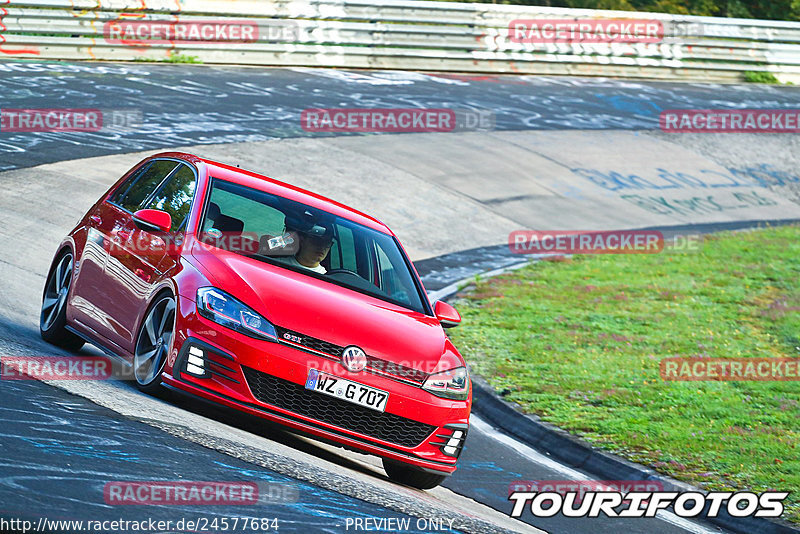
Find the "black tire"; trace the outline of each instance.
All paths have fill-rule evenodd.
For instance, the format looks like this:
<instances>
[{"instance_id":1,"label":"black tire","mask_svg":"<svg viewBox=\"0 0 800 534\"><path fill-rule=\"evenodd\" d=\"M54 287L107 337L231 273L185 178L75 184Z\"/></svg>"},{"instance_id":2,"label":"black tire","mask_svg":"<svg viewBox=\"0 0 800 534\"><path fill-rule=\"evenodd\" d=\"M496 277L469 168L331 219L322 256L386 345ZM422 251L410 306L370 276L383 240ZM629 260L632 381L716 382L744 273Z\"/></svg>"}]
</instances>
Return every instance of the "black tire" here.
<instances>
[{"instance_id":1,"label":"black tire","mask_svg":"<svg viewBox=\"0 0 800 534\"><path fill-rule=\"evenodd\" d=\"M40 336L47 342L54 345L72 352L76 352L85 344L84 340L66 329L66 308L72 281L72 274L74 262L71 251L64 251L55 261L48 275L44 290L40 318Z\"/></svg>"},{"instance_id":2,"label":"black tire","mask_svg":"<svg viewBox=\"0 0 800 534\"><path fill-rule=\"evenodd\" d=\"M145 315L139 330L134 350L133 372L138 388L145 393L152 394L159 390L161 385L161 373L172 345L172 340L174 336L176 303L174 297L168 293L162 293L154 299Z\"/></svg>"},{"instance_id":3,"label":"black tire","mask_svg":"<svg viewBox=\"0 0 800 534\"><path fill-rule=\"evenodd\" d=\"M382 460L384 469L391 480L395 482L422 490L426 490L434 488L440 485L447 477L447 475L440 475L427 472L404 463L384 458Z\"/></svg>"}]
</instances>

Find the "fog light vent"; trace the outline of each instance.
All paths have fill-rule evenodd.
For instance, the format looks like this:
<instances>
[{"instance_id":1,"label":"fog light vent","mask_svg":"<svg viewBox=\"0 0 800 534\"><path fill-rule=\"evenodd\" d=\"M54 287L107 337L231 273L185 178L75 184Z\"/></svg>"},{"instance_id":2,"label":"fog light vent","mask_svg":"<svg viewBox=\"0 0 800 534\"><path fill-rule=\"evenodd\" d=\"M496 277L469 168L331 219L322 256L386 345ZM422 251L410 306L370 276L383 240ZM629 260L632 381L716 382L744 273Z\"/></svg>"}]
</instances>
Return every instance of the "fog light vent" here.
<instances>
[{"instance_id":1,"label":"fog light vent","mask_svg":"<svg viewBox=\"0 0 800 534\"><path fill-rule=\"evenodd\" d=\"M461 454L466 438L468 429L468 425L464 424L453 424L446 425L442 428L451 432L447 433L436 433L434 438L438 438L443 441L431 440L431 444L440 448L445 455L456 458Z\"/></svg>"},{"instance_id":2,"label":"fog light vent","mask_svg":"<svg viewBox=\"0 0 800 534\"><path fill-rule=\"evenodd\" d=\"M206 367L205 355L202 349L192 345L189 349L185 367L186 372L198 377L207 377L208 373Z\"/></svg>"}]
</instances>

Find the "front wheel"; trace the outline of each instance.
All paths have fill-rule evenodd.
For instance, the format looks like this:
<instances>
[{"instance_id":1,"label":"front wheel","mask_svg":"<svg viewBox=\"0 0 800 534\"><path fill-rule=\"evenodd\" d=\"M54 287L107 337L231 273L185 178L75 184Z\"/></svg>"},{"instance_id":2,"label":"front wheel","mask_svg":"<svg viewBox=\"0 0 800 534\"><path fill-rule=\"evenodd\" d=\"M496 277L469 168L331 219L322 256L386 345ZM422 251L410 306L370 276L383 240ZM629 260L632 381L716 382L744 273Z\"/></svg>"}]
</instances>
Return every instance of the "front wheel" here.
<instances>
[{"instance_id":1,"label":"front wheel","mask_svg":"<svg viewBox=\"0 0 800 534\"><path fill-rule=\"evenodd\" d=\"M47 342L73 352L78 351L84 344L84 340L66 329L66 305L72 280L73 264L73 253L66 252L61 255L49 274L45 286L40 316L40 335Z\"/></svg>"},{"instance_id":2,"label":"front wheel","mask_svg":"<svg viewBox=\"0 0 800 534\"><path fill-rule=\"evenodd\" d=\"M392 481L423 490L431 489L436 487L442 483L447 477L447 475L439 475L427 472L404 463L384 458L382 460L384 469L389 477Z\"/></svg>"},{"instance_id":3,"label":"front wheel","mask_svg":"<svg viewBox=\"0 0 800 534\"><path fill-rule=\"evenodd\" d=\"M147 393L153 393L160 388L161 381L161 374L170 349L175 327L175 312L176 308L175 299L170 295L162 295L152 304L140 328L135 347L133 365L135 378L139 389Z\"/></svg>"}]
</instances>

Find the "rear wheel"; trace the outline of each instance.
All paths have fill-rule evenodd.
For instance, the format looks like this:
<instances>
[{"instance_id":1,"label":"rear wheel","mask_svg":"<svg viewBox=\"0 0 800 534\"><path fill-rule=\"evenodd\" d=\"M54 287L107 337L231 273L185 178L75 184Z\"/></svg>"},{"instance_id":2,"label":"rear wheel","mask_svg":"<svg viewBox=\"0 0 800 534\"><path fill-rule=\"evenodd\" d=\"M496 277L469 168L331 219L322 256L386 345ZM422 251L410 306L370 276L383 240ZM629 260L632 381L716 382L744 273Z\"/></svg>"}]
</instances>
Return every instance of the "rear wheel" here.
<instances>
[{"instance_id":1,"label":"rear wheel","mask_svg":"<svg viewBox=\"0 0 800 534\"><path fill-rule=\"evenodd\" d=\"M161 385L161 374L170 349L175 326L175 313L176 307L175 300L171 295L165 294L157 298L150 308L140 328L135 348L133 366L138 388L146 393L154 393Z\"/></svg>"},{"instance_id":2,"label":"rear wheel","mask_svg":"<svg viewBox=\"0 0 800 534\"><path fill-rule=\"evenodd\" d=\"M79 350L84 344L84 340L66 329L66 305L72 280L73 262L73 253L65 252L59 258L50 272L46 282L40 316L40 335L47 342L73 352Z\"/></svg>"},{"instance_id":3,"label":"rear wheel","mask_svg":"<svg viewBox=\"0 0 800 534\"><path fill-rule=\"evenodd\" d=\"M446 475L440 475L427 472L404 463L384 458L382 460L384 468L387 474L392 481L423 490L431 489L436 487L442 483L447 477Z\"/></svg>"}]
</instances>

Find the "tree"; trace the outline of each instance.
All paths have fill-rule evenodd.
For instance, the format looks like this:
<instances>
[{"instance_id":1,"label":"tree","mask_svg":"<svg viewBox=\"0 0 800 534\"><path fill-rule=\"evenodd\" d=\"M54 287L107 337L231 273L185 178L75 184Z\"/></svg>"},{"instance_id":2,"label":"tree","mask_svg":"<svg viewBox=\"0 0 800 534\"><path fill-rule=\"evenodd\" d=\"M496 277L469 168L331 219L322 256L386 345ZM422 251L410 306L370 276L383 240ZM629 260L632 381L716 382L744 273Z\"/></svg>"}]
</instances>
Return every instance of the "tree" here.
<instances>
[{"instance_id":1,"label":"tree","mask_svg":"<svg viewBox=\"0 0 800 534\"><path fill-rule=\"evenodd\" d=\"M541 5L562 7L651 12L691 15L742 18L751 18L800 21L800 0L492 0L499 3L507 3L527 5ZM489 0L474 0L484 2Z\"/></svg>"},{"instance_id":2,"label":"tree","mask_svg":"<svg viewBox=\"0 0 800 534\"><path fill-rule=\"evenodd\" d=\"M636 9L630 2L629 0L567 0L567 7L595 9L613 10L630 11L635 11Z\"/></svg>"}]
</instances>

